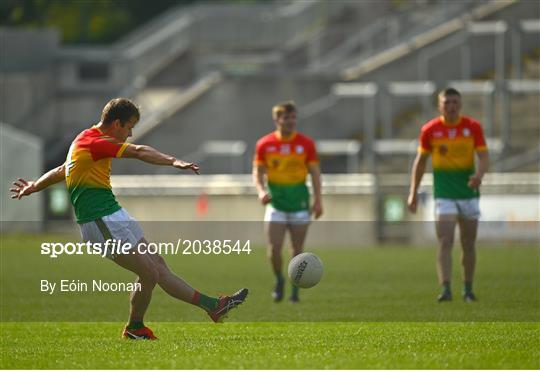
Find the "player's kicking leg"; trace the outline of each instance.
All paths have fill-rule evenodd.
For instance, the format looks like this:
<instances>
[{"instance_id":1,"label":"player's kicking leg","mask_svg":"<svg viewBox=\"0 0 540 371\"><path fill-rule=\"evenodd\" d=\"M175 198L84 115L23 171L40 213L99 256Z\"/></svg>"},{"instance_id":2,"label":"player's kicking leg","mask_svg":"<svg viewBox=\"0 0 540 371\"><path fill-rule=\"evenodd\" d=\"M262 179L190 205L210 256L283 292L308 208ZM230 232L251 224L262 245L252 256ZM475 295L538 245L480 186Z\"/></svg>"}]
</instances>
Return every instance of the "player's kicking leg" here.
<instances>
[{"instance_id":1,"label":"player's kicking leg","mask_svg":"<svg viewBox=\"0 0 540 371\"><path fill-rule=\"evenodd\" d=\"M159 276L158 285L171 296L183 301L197 306L205 310L210 317L215 322L223 322L230 310L235 308L244 302L248 294L248 288L243 288L231 295L222 295L218 297L211 297L199 292L193 288L182 279L171 271L162 257L158 255L150 255L159 271Z\"/></svg>"},{"instance_id":2,"label":"player's kicking leg","mask_svg":"<svg viewBox=\"0 0 540 371\"><path fill-rule=\"evenodd\" d=\"M123 337L131 339L156 339L151 330L144 325L143 318L150 301L153 288L157 284L170 295L178 299L197 306L205 310L214 322L221 322L228 312L242 303L247 298L248 289L242 289L230 296L212 297L203 294L194 289L183 280L170 271L163 258L158 255L134 253L134 254L120 255L114 260L117 264L137 274L138 280L141 284L141 290L132 292L130 319L124 330ZM144 239L139 242L148 243Z\"/></svg>"}]
</instances>

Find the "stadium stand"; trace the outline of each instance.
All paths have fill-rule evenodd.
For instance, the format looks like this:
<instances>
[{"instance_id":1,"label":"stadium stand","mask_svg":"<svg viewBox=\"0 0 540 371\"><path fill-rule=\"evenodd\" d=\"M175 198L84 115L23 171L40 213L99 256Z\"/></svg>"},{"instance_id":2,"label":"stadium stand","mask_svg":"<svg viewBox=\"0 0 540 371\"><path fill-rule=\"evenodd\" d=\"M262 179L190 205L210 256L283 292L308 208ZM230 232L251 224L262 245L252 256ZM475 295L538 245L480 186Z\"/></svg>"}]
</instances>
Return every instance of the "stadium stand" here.
<instances>
[{"instance_id":1,"label":"stadium stand","mask_svg":"<svg viewBox=\"0 0 540 371\"><path fill-rule=\"evenodd\" d=\"M197 102L163 121L160 129L144 138L147 142L164 144L167 150L175 151L178 142L172 139L175 134L179 138L195 135L195 140L184 143L182 153L189 154L196 151L197 139L240 139L251 145L255 138L269 128L271 123L263 113L270 103L284 98L295 97L300 106L301 127L309 134L317 138L352 140L364 140L363 107L354 98L340 99L330 93L336 78L325 74L298 75L292 72L276 74L271 72L271 68L264 70L259 67L242 73L225 68L223 72L223 80ZM387 95L392 95L394 82L384 80L375 75L374 80L378 82L376 122L375 136L388 139L396 126L395 139L414 139L423 120L434 113L432 95L435 90L445 85L449 79L434 81L432 91L427 93L420 105L425 110L418 116L415 104L408 103L406 98L392 99L392 114L388 113ZM514 22L525 14L531 14L531 4L515 2L506 2L504 7L498 2L483 2L470 12L465 11L460 17L448 12L449 22L456 18L461 21L476 19L476 29L483 28L480 19L495 17L501 21ZM467 27L456 31L448 49L448 38L439 35L444 50L443 57L457 48L463 48L464 39L471 40L470 50L480 49L487 53L485 58L474 58L470 67L472 75L487 71L482 65L493 61L494 43L490 42L477 45L472 42L478 37L470 37ZM501 114L500 88L497 82L497 91L491 90L484 93L471 91L468 96L478 95L484 106L480 114L494 130L493 135L502 135ZM398 60L392 63L396 71L409 69L407 62L418 73L417 59L428 60L431 67L437 66L441 48L436 40L427 46L411 61ZM334 159L328 155L325 172L346 171L339 165L343 159ZM126 164L118 172L147 171L144 166ZM242 102L242 117L238 118L235 111L228 108L236 102ZM424 33L415 37L419 39L431 37L434 31L424 29ZM522 44L522 48L531 48L531 39L527 44ZM418 80L420 76L414 73L409 78ZM438 70L447 70L448 62ZM452 75L461 81L461 73ZM469 113L477 116L478 109ZM387 64L381 70L392 68ZM404 74L399 82L408 77ZM430 53L434 54L432 58L426 57ZM424 51L432 47L431 53ZM391 166L388 171L396 168Z\"/></svg>"},{"instance_id":2,"label":"stadium stand","mask_svg":"<svg viewBox=\"0 0 540 371\"><path fill-rule=\"evenodd\" d=\"M0 37L8 50L0 68L0 96L4 107L2 119L20 129L34 133L44 141L46 148L45 168L61 162L74 135L97 120L104 102L115 96L129 96L140 104L143 116L134 133L133 141L151 145L189 160L199 161L205 174L248 173L255 140L273 128L269 108L278 101L294 99L299 107L299 124L303 132L318 140L324 173L369 173L382 176L408 172L416 146L415 140L421 124L434 114L434 93L449 84L457 86L465 96L464 112L480 119L485 127L495 159L494 170L538 173L540 162L538 108L540 77L539 44L540 2L521 0L443 1L437 0L409 1L349 1L311 2L285 1L229 5L205 3L173 8L112 45L93 47L61 46L56 31L24 31L1 28ZM127 160L115 163L113 174L173 175L176 171ZM402 192L406 178L401 176L401 187L389 186L377 195L374 204L383 205L387 195Z\"/></svg>"},{"instance_id":3,"label":"stadium stand","mask_svg":"<svg viewBox=\"0 0 540 371\"><path fill-rule=\"evenodd\" d=\"M314 85L320 85L319 89L326 90L342 68L339 64L348 65L350 58L366 58L405 39L424 33L438 23L480 7L496 3L492 1L463 1L451 3L444 1L392 2L362 2L337 1L333 2L279 2L236 5L231 8L226 5L206 4L174 8L110 46L98 47L59 47L50 49L57 62L53 71L47 75L58 78L43 83L32 90L52 92L53 99L36 103L28 117L37 118L40 124L36 133L55 149L48 152L47 165L59 162L73 135L97 119L96 113L106 99L116 95L131 96L141 104L143 111L155 121L165 122L171 111L187 108L186 96L193 97L192 89L213 79L210 71L220 69L227 77L229 85L237 85L236 89L244 89L245 80L234 81L236 74L251 76L261 84L260 78L269 75L268 80L285 79L288 85L300 86L278 93L279 97L260 95L264 105L283 97L294 97L300 104L318 101L311 93ZM324 132L330 139L354 139L354 134L339 131L335 134ZM337 115L336 122L345 127L354 127L345 115ZM298 80L299 71L310 71L305 80L312 80L310 85ZM19 121L7 120L27 131L29 119ZM315 117L308 125L314 127L325 125ZM305 63L297 63L294 56L300 54ZM505 9L515 7L514 2L505 2ZM368 36L373 33L384 36L379 40ZM15 58L13 64L20 67L22 58ZM245 117L244 127L254 120L250 117ZM367 35L364 41L355 41L360 35ZM337 59L341 62L328 64L329 59ZM5 39L9 46L13 37L9 36ZM369 41L378 47L361 44ZM240 138L249 143L253 137ZM262 85L259 90L272 90ZM248 18L251 22L237 22ZM205 102L206 97L201 94L200 99ZM23 96L14 94L11 99ZM195 150L187 148L186 154ZM425 13L431 17L420 16Z\"/></svg>"}]
</instances>

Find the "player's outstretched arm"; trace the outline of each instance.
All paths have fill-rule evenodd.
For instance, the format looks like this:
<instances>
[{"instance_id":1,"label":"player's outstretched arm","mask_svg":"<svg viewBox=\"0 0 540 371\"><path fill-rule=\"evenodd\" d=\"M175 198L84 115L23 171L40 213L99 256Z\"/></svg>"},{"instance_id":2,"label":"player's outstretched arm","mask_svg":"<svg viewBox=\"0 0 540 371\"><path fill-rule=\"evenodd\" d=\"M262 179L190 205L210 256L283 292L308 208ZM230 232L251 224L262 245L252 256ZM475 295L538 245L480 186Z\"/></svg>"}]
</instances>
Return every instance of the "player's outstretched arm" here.
<instances>
[{"instance_id":1,"label":"player's outstretched arm","mask_svg":"<svg viewBox=\"0 0 540 371\"><path fill-rule=\"evenodd\" d=\"M65 179L65 163L55 168L42 175L38 180L34 181L26 181L25 179L19 178L17 181L13 182L14 187L9 190L12 192L11 198L16 199L20 199L33 193L38 192L52 185L60 182Z\"/></svg>"},{"instance_id":2,"label":"player's outstretched arm","mask_svg":"<svg viewBox=\"0 0 540 371\"><path fill-rule=\"evenodd\" d=\"M185 170L189 169L199 175L199 167L197 164L177 159L173 156L162 153L152 147L144 145L137 145L129 144L122 155L122 157L129 158L135 158L148 163L156 165L172 166L176 168Z\"/></svg>"},{"instance_id":3,"label":"player's outstretched arm","mask_svg":"<svg viewBox=\"0 0 540 371\"><path fill-rule=\"evenodd\" d=\"M321 216L323 212L322 201L322 188L321 175L320 168L318 164L309 164L308 168L311 178L313 188L314 198L314 203L312 207L312 212L316 220Z\"/></svg>"},{"instance_id":4,"label":"player's outstretched arm","mask_svg":"<svg viewBox=\"0 0 540 371\"><path fill-rule=\"evenodd\" d=\"M411 179L410 190L408 198L407 205L409 209L413 213L415 213L417 209L417 197L418 189L425 171L428 155L427 153L421 153L419 152L416 157L413 166L411 174Z\"/></svg>"}]
</instances>

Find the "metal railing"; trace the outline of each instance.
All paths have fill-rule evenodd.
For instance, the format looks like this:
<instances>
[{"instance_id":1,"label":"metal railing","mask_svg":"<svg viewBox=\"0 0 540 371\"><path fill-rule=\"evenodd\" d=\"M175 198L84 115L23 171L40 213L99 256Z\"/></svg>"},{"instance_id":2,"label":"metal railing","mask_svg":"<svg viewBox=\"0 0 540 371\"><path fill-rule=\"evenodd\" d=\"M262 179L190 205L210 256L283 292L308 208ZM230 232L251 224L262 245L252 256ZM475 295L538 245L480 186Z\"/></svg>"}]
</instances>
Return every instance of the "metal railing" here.
<instances>
[{"instance_id":1,"label":"metal railing","mask_svg":"<svg viewBox=\"0 0 540 371\"><path fill-rule=\"evenodd\" d=\"M350 35L346 40L332 49L322 53L319 48L313 47L322 54L313 57L308 68L310 72L322 72L332 68L344 68L360 61L368 58L401 42L422 34L452 18L458 16L487 1L487 0L478 1L465 0L452 2L447 1L431 4L427 9L420 4L413 4L408 12L390 15L378 19L367 26L359 29L349 31ZM332 27L328 31L324 31L310 42L317 45L325 32L333 32ZM418 14L429 10L429 16L419 18Z\"/></svg>"},{"instance_id":2,"label":"metal railing","mask_svg":"<svg viewBox=\"0 0 540 371\"><path fill-rule=\"evenodd\" d=\"M341 71L341 76L346 80L355 80L380 67L397 60L417 50L423 49L427 46L450 35L457 33L467 28L471 21L478 20L503 9L517 2L517 0L509 0L507 1L485 1L469 12L463 14L464 9L457 8L455 12L450 12L446 14L441 14L439 19L435 22L428 22L421 27L410 32L405 32L397 39L394 45L386 45L386 47L375 51L358 55L355 61L348 62L348 66L344 67ZM474 33L475 29L474 24L470 30L470 33ZM463 40L459 39L456 44L462 44ZM477 29L483 25L477 24Z\"/></svg>"}]
</instances>

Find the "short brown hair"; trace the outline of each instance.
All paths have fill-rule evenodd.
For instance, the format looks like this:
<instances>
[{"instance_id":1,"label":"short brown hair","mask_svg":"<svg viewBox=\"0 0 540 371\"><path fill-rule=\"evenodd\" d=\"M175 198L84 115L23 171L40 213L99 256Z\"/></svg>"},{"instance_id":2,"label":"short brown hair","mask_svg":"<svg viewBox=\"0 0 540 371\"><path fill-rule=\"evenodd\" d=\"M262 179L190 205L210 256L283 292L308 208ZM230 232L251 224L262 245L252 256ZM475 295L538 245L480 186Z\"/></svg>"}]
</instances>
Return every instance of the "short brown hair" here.
<instances>
[{"instance_id":1,"label":"short brown hair","mask_svg":"<svg viewBox=\"0 0 540 371\"><path fill-rule=\"evenodd\" d=\"M455 96L461 97L461 96L460 92L457 89L450 87L447 88L439 92L438 97Z\"/></svg>"},{"instance_id":2,"label":"short brown hair","mask_svg":"<svg viewBox=\"0 0 540 371\"><path fill-rule=\"evenodd\" d=\"M276 119L285 113L289 113L296 112L296 107L294 101L287 101L276 104L272 109L272 115L273 119Z\"/></svg>"},{"instance_id":3,"label":"short brown hair","mask_svg":"<svg viewBox=\"0 0 540 371\"><path fill-rule=\"evenodd\" d=\"M114 98L107 103L103 109L101 117L101 122L106 125L111 124L114 120L119 119L122 126L126 123L132 118L135 117L137 121L140 119L140 112L138 107L130 100L126 98Z\"/></svg>"}]
</instances>

